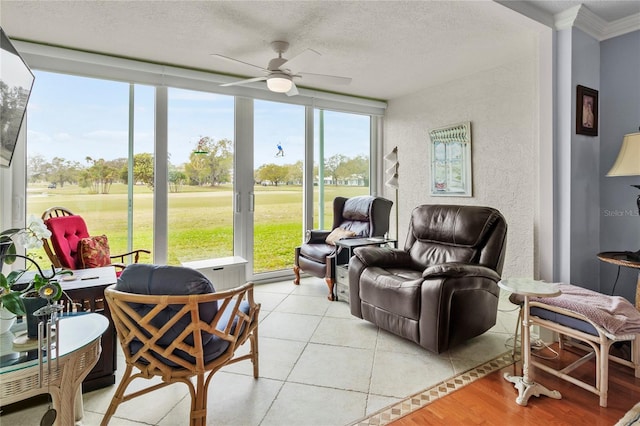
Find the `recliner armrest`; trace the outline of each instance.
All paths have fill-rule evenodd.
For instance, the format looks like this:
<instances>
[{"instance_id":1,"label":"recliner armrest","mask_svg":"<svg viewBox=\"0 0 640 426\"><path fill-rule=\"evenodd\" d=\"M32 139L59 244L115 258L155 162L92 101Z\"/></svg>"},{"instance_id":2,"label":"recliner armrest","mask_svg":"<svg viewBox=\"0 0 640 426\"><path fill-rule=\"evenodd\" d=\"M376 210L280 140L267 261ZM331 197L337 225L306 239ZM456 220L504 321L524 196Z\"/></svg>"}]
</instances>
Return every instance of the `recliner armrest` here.
<instances>
[{"instance_id":1,"label":"recliner armrest","mask_svg":"<svg viewBox=\"0 0 640 426\"><path fill-rule=\"evenodd\" d=\"M305 243L310 244L314 244L325 243L327 237L331 231L323 230L307 230L305 236Z\"/></svg>"},{"instance_id":2,"label":"recliner armrest","mask_svg":"<svg viewBox=\"0 0 640 426\"><path fill-rule=\"evenodd\" d=\"M364 247L359 247L354 249L354 255L358 257L365 266L392 267L407 267L410 268L413 264L410 254L402 250L385 247L369 246Z\"/></svg>"},{"instance_id":3,"label":"recliner armrest","mask_svg":"<svg viewBox=\"0 0 640 426\"><path fill-rule=\"evenodd\" d=\"M476 276L490 279L497 282L501 279L500 275L495 271L484 266L461 263L455 263L444 263L430 266L425 269L422 274L422 278L449 277Z\"/></svg>"}]
</instances>

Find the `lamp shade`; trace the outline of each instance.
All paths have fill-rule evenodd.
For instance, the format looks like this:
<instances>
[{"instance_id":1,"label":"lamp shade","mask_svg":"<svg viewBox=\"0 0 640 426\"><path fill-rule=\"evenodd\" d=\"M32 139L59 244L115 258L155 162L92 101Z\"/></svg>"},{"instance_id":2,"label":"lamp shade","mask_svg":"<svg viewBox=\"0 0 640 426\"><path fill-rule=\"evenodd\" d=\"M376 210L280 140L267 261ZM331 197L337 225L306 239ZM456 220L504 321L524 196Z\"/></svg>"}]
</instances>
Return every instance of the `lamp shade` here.
<instances>
[{"instance_id":1,"label":"lamp shade","mask_svg":"<svg viewBox=\"0 0 640 426\"><path fill-rule=\"evenodd\" d=\"M391 152L384 156L384 159L393 162L397 162L398 158L397 153L397 147L395 147Z\"/></svg>"},{"instance_id":2,"label":"lamp shade","mask_svg":"<svg viewBox=\"0 0 640 426\"><path fill-rule=\"evenodd\" d=\"M274 92L281 93L285 93L292 89L293 83L291 80L291 77L283 73L281 74L275 74L267 79L267 86L269 90Z\"/></svg>"},{"instance_id":3,"label":"lamp shade","mask_svg":"<svg viewBox=\"0 0 640 426\"><path fill-rule=\"evenodd\" d=\"M398 175L396 172L392 177L385 182L385 185L392 188L399 188Z\"/></svg>"},{"instance_id":4,"label":"lamp shade","mask_svg":"<svg viewBox=\"0 0 640 426\"><path fill-rule=\"evenodd\" d=\"M397 171L398 163L394 163L392 166L385 170L385 173L389 175L392 175L397 173Z\"/></svg>"},{"instance_id":5,"label":"lamp shade","mask_svg":"<svg viewBox=\"0 0 640 426\"><path fill-rule=\"evenodd\" d=\"M635 176L640 175L640 132L625 135L617 158L614 164L606 176Z\"/></svg>"}]
</instances>

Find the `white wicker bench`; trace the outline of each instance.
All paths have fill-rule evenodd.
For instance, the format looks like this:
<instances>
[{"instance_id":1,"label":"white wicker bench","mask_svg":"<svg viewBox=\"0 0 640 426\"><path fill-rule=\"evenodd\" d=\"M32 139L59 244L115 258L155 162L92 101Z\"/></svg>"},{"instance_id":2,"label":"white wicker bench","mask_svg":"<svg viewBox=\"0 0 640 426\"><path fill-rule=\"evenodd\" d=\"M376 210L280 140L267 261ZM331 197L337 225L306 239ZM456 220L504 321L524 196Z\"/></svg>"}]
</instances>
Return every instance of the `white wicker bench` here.
<instances>
[{"instance_id":1,"label":"white wicker bench","mask_svg":"<svg viewBox=\"0 0 640 426\"><path fill-rule=\"evenodd\" d=\"M609 360L632 368L636 377L640 378L640 334L621 334L613 335L597 325L581 314L558 307L531 300L530 305L530 319L531 325L536 325L558 333L559 349L563 350L565 346L573 346L588 351L585 355L570 364L559 369L555 369L550 366L531 357L531 365L598 395L600 399L599 403L602 408L607 406ZM595 357L595 386L571 375L571 371ZM610 354L611 347L615 342L629 341L631 346L631 355L629 360Z\"/></svg>"}]
</instances>

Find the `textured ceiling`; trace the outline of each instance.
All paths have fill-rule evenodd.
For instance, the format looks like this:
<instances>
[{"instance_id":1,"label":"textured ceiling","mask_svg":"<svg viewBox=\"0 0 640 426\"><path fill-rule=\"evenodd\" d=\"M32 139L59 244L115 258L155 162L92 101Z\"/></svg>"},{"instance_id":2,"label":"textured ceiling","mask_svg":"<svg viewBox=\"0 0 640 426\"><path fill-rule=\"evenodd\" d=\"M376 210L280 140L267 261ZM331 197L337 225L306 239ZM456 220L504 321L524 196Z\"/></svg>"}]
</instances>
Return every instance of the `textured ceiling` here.
<instances>
[{"instance_id":1,"label":"textured ceiling","mask_svg":"<svg viewBox=\"0 0 640 426\"><path fill-rule=\"evenodd\" d=\"M284 57L291 57L309 47L323 54L314 65L301 71L352 77L350 86L323 85L309 80L297 82L301 86L379 99L391 99L510 61L535 47L537 24L493 1L283 1L230 2L206 1L2 1L0 5L0 23L10 37L60 46L247 77L259 76L250 68L221 60L209 55L217 53L264 67L275 54L268 45L275 40L286 40L292 45Z\"/></svg>"}]
</instances>

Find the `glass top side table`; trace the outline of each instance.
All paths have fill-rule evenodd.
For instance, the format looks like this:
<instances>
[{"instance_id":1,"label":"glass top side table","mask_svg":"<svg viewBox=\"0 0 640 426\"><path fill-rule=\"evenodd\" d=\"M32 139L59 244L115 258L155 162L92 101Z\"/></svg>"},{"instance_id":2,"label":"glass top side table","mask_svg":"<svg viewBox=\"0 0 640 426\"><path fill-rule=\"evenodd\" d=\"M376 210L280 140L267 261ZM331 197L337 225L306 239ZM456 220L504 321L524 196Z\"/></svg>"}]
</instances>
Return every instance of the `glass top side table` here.
<instances>
[{"instance_id":1,"label":"glass top side table","mask_svg":"<svg viewBox=\"0 0 640 426\"><path fill-rule=\"evenodd\" d=\"M526 406L530 397L544 395L556 399L561 399L561 393L554 390L552 391L541 385L530 380L529 376L530 356L530 332L529 297L557 297L562 293L557 286L553 284L526 278L514 278L499 281L499 287L506 290L524 296L523 313L522 349L523 357L522 376L513 376L508 373L504 373L504 378L508 381L514 384L519 393L516 399L516 403L522 406Z\"/></svg>"},{"instance_id":2,"label":"glass top side table","mask_svg":"<svg viewBox=\"0 0 640 426\"><path fill-rule=\"evenodd\" d=\"M43 362L47 366L43 369L41 377L38 361L37 349L28 350L16 349L13 345L14 335L26 327L24 323L16 324L11 331L0 336L0 383L0 405L7 405L37 395L47 393L51 394L53 405L57 412L56 425L71 425L83 418L81 383L97 362L101 352L101 336L108 329L109 321L104 315L93 313L81 313L76 315L65 316L60 319L59 338L59 349L50 360L45 357Z\"/></svg>"}]
</instances>

